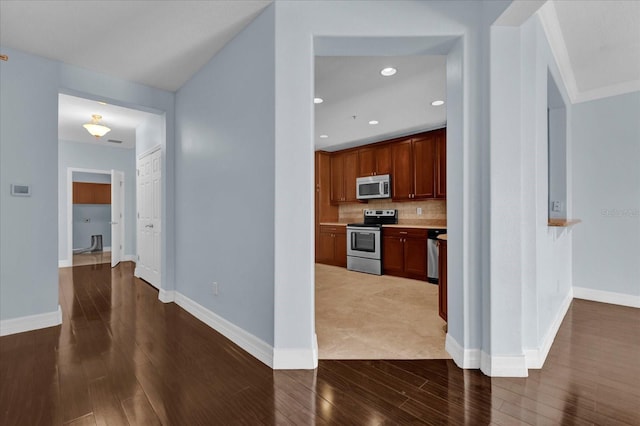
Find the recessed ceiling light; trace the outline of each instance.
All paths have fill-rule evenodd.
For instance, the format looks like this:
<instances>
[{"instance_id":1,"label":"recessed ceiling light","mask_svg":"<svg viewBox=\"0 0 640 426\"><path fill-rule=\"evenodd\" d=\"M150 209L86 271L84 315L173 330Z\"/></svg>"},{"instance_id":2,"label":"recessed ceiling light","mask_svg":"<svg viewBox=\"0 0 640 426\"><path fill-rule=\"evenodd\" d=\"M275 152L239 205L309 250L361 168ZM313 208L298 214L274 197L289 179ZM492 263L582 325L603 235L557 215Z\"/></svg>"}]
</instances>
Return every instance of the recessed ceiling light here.
<instances>
[{"instance_id":1,"label":"recessed ceiling light","mask_svg":"<svg viewBox=\"0 0 640 426\"><path fill-rule=\"evenodd\" d=\"M440 106L444 104L444 101L442 100L436 100L431 103L432 106Z\"/></svg>"},{"instance_id":2,"label":"recessed ceiling light","mask_svg":"<svg viewBox=\"0 0 640 426\"><path fill-rule=\"evenodd\" d=\"M380 72L380 74L386 77L387 76L393 76L397 71L398 70L392 67L388 67L383 69Z\"/></svg>"},{"instance_id":3,"label":"recessed ceiling light","mask_svg":"<svg viewBox=\"0 0 640 426\"><path fill-rule=\"evenodd\" d=\"M323 134L319 136L320 138L325 139L329 137L328 135L324 134Z\"/></svg>"},{"instance_id":4,"label":"recessed ceiling light","mask_svg":"<svg viewBox=\"0 0 640 426\"><path fill-rule=\"evenodd\" d=\"M323 99L319 97L315 97L314 100L314 104L319 104L323 103L324 100Z\"/></svg>"},{"instance_id":5,"label":"recessed ceiling light","mask_svg":"<svg viewBox=\"0 0 640 426\"><path fill-rule=\"evenodd\" d=\"M107 105L106 102L100 101L96 101L101 105Z\"/></svg>"},{"instance_id":6,"label":"recessed ceiling light","mask_svg":"<svg viewBox=\"0 0 640 426\"><path fill-rule=\"evenodd\" d=\"M370 125L375 125L379 124L379 121L375 120L372 120L370 121L369 122Z\"/></svg>"}]
</instances>

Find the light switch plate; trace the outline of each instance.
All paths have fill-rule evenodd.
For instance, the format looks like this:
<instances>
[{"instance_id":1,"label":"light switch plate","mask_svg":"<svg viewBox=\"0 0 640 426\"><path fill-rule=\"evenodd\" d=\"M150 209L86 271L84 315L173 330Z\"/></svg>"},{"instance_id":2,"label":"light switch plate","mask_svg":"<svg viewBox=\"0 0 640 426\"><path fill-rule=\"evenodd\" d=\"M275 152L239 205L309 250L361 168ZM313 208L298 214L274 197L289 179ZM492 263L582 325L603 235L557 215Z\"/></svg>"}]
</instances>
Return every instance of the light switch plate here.
<instances>
[{"instance_id":1,"label":"light switch plate","mask_svg":"<svg viewBox=\"0 0 640 426\"><path fill-rule=\"evenodd\" d=\"M30 186L28 185L15 184L11 184L11 195L16 196L28 197L31 195Z\"/></svg>"}]
</instances>

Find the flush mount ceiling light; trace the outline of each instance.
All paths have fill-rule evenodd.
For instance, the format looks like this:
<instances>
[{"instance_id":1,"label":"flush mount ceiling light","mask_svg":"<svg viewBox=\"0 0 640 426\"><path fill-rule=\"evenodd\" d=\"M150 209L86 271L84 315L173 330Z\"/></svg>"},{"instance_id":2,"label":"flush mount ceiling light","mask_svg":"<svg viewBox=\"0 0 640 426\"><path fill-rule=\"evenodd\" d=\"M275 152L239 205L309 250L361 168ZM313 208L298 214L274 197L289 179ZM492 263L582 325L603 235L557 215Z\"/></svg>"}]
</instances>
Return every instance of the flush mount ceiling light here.
<instances>
[{"instance_id":1,"label":"flush mount ceiling light","mask_svg":"<svg viewBox=\"0 0 640 426\"><path fill-rule=\"evenodd\" d=\"M84 124L83 127L93 136L97 138L101 137L108 133L111 129L99 123L103 116L96 114L92 114L92 122Z\"/></svg>"},{"instance_id":2,"label":"flush mount ceiling light","mask_svg":"<svg viewBox=\"0 0 640 426\"><path fill-rule=\"evenodd\" d=\"M431 103L432 106L440 106L444 104L444 101L442 100L436 100Z\"/></svg>"},{"instance_id":3,"label":"flush mount ceiling light","mask_svg":"<svg viewBox=\"0 0 640 426\"><path fill-rule=\"evenodd\" d=\"M379 121L377 120L372 120L368 122L371 125L375 125L379 124Z\"/></svg>"},{"instance_id":4,"label":"flush mount ceiling light","mask_svg":"<svg viewBox=\"0 0 640 426\"><path fill-rule=\"evenodd\" d=\"M319 97L315 97L314 100L314 104L319 104L323 103L324 100L323 99Z\"/></svg>"},{"instance_id":5,"label":"flush mount ceiling light","mask_svg":"<svg viewBox=\"0 0 640 426\"><path fill-rule=\"evenodd\" d=\"M391 76L393 76L397 71L398 70L392 67L386 67L388 68L383 68L380 72L381 75L386 77Z\"/></svg>"}]
</instances>

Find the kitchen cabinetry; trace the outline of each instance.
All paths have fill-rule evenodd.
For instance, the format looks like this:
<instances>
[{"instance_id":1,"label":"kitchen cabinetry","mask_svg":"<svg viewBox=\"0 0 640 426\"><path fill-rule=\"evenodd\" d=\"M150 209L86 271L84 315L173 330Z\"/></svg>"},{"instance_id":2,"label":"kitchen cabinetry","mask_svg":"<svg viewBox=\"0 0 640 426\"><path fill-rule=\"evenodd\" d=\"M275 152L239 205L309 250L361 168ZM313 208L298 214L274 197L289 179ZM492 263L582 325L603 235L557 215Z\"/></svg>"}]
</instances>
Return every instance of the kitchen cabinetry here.
<instances>
[{"instance_id":1,"label":"kitchen cabinetry","mask_svg":"<svg viewBox=\"0 0 640 426\"><path fill-rule=\"evenodd\" d=\"M346 267L347 261L346 236L346 226L332 225L320 225L317 245L316 262L321 263L328 264L337 266Z\"/></svg>"},{"instance_id":2,"label":"kitchen cabinetry","mask_svg":"<svg viewBox=\"0 0 640 426\"><path fill-rule=\"evenodd\" d=\"M436 132L428 132L418 137L398 142L392 145L392 196L394 201L425 199L435 198L436 183Z\"/></svg>"},{"instance_id":3,"label":"kitchen cabinetry","mask_svg":"<svg viewBox=\"0 0 640 426\"><path fill-rule=\"evenodd\" d=\"M383 231L383 273L389 275L405 277L427 281L427 229L385 227Z\"/></svg>"},{"instance_id":4,"label":"kitchen cabinetry","mask_svg":"<svg viewBox=\"0 0 640 426\"><path fill-rule=\"evenodd\" d=\"M330 202L331 184L331 153L318 150L315 154L315 238L316 260L318 262L320 250L319 251L320 238L319 234L320 228L320 223L325 222L337 222L339 215L338 207Z\"/></svg>"},{"instance_id":5,"label":"kitchen cabinetry","mask_svg":"<svg viewBox=\"0 0 640 426\"><path fill-rule=\"evenodd\" d=\"M439 312L440 317L447 322L447 290L448 292L447 283L447 240L438 240L439 254L438 262L439 280L438 298Z\"/></svg>"},{"instance_id":6,"label":"kitchen cabinetry","mask_svg":"<svg viewBox=\"0 0 640 426\"><path fill-rule=\"evenodd\" d=\"M391 144L382 145L363 148L358 150L358 177L382 175L391 173Z\"/></svg>"},{"instance_id":7,"label":"kitchen cabinetry","mask_svg":"<svg viewBox=\"0 0 640 426\"><path fill-rule=\"evenodd\" d=\"M436 131L435 156L435 198L442 199L446 199L446 129L441 129Z\"/></svg>"},{"instance_id":8,"label":"kitchen cabinetry","mask_svg":"<svg viewBox=\"0 0 640 426\"><path fill-rule=\"evenodd\" d=\"M73 204L111 204L111 184L79 182L73 182Z\"/></svg>"},{"instance_id":9,"label":"kitchen cabinetry","mask_svg":"<svg viewBox=\"0 0 640 426\"><path fill-rule=\"evenodd\" d=\"M330 199L332 203L353 202L357 202L356 191L356 183L358 159L358 150L351 150L349 151L335 153L331 155L331 195Z\"/></svg>"}]
</instances>

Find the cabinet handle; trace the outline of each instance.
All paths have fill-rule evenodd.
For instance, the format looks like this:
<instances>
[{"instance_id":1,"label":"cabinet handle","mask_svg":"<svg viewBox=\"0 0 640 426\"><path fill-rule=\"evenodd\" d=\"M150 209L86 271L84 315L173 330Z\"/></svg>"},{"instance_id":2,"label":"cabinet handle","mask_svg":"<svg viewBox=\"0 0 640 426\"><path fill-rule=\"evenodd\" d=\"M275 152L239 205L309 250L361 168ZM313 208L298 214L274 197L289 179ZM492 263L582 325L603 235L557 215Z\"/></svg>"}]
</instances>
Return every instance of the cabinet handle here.
<instances>
[{"instance_id":1,"label":"cabinet handle","mask_svg":"<svg viewBox=\"0 0 640 426\"><path fill-rule=\"evenodd\" d=\"M401 231L398 233L406 235L407 233L408 235L408 232L402 231Z\"/></svg>"}]
</instances>

